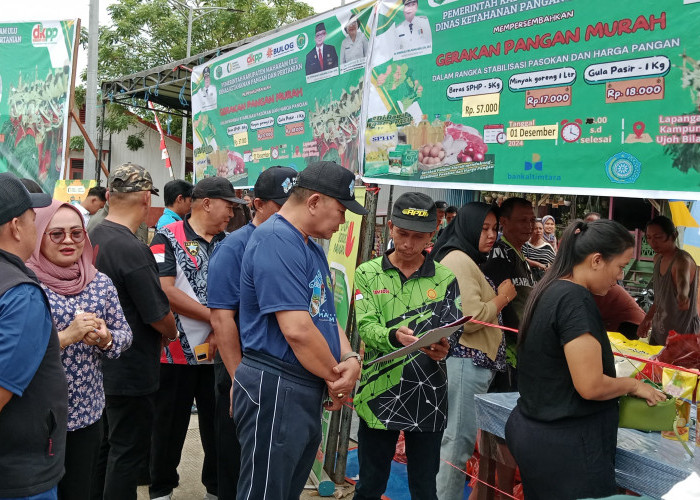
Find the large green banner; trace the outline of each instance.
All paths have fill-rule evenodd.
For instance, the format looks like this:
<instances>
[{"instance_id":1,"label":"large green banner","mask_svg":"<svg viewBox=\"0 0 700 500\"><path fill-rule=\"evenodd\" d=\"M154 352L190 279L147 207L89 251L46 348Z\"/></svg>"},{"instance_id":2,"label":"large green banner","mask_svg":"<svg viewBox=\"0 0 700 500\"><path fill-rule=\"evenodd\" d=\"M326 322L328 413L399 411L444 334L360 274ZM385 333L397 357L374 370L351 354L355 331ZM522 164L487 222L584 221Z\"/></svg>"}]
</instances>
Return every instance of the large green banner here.
<instances>
[{"instance_id":1,"label":"large green banner","mask_svg":"<svg viewBox=\"0 0 700 500\"><path fill-rule=\"evenodd\" d=\"M64 167L64 153L68 139L66 135L68 121L72 63L76 33L76 20L13 23L0 23L0 171L10 171L18 176L36 180L46 192L52 193L56 180L63 177Z\"/></svg>"},{"instance_id":2,"label":"large green banner","mask_svg":"<svg viewBox=\"0 0 700 500\"><path fill-rule=\"evenodd\" d=\"M195 179L217 174L226 177L237 187L252 186L260 172L269 166L281 164L302 170L308 163L319 160L333 160L355 172L359 171L360 116L363 83L373 17L372 10L374 3L339 8L330 13L312 18L254 43L228 53L192 70L192 100Z\"/></svg>"},{"instance_id":3,"label":"large green banner","mask_svg":"<svg viewBox=\"0 0 700 500\"><path fill-rule=\"evenodd\" d=\"M697 25L700 15L700 0L635 1L583 0L484 0L480 1L438 0L381 0L379 4L363 110L363 178L374 182L469 189L489 189L496 187L510 191L595 194L700 199L700 41Z\"/></svg>"}]
</instances>

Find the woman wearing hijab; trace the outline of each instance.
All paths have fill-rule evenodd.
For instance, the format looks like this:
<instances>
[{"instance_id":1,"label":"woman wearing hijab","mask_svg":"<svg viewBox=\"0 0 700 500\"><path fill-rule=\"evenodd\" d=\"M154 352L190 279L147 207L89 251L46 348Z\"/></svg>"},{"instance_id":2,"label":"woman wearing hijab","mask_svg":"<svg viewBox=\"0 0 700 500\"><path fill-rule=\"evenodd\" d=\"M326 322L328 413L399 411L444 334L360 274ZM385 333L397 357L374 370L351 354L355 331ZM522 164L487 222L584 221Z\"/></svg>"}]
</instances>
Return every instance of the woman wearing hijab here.
<instances>
[{"instance_id":1,"label":"woman wearing hijab","mask_svg":"<svg viewBox=\"0 0 700 500\"><path fill-rule=\"evenodd\" d=\"M558 247L558 243L556 235L556 223L554 217L550 215L547 215L542 218L543 230L543 237L545 241L550 244L556 253Z\"/></svg>"},{"instance_id":2,"label":"woman wearing hijab","mask_svg":"<svg viewBox=\"0 0 700 500\"><path fill-rule=\"evenodd\" d=\"M523 255L532 269L535 280L538 281L543 277L545 272L554 261L556 255L554 249L544 238L544 232L543 225L541 220L537 220L534 225L531 239L523 245L522 250Z\"/></svg>"},{"instance_id":3,"label":"woman wearing hijab","mask_svg":"<svg viewBox=\"0 0 700 500\"><path fill-rule=\"evenodd\" d=\"M447 360L448 384L448 418L441 445L441 463L437 481L439 498L450 499L461 498L464 490L465 475L447 463L464 465L473 452L477 433L474 398L474 394L486 393L496 371L505 371L506 348L502 329L467 322L457 345L453 347ZM473 202L460 209L452 223L447 226L438 240L432 253L433 258L452 270L457 278L461 294L463 314L477 320L493 324L500 324L500 312L517 294L511 280L505 280L496 288L477 266L485 260L497 238L497 218L493 207L483 203Z\"/></svg>"},{"instance_id":4,"label":"woman wearing hijab","mask_svg":"<svg viewBox=\"0 0 700 500\"><path fill-rule=\"evenodd\" d=\"M36 209L37 247L27 264L36 274L49 299L61 346L61 356L68 384L68 427L65 463L65 474L58 486L58 498L76 500L90 499L90 484L103 434L101 418L105 402L101 365L103 357L116 358L131 345L132 333L124 317L116 290L108 277L97 271L93 265L93 249L87 236L81 214L74 206L55 200L48 207Z\"/></svg>"}]
</instances>

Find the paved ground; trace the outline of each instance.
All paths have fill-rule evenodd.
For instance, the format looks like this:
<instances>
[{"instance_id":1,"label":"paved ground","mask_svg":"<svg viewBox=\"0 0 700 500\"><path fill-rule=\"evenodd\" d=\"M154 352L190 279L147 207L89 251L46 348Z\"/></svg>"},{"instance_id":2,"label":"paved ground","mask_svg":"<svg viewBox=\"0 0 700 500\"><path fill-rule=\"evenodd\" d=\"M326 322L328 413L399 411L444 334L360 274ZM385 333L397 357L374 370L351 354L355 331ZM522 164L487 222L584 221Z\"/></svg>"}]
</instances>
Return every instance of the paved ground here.
<instances>
[{"instance_id":1,"label":"paved ground","mask_svg":"<svg viewBox=\"0 0 700 500\"><path fill-rule=\"evenodd\" d=\"M203 459L203 453L199 436L197 415L192 415L182 455L182 459L178 471L180 478L180 486L174 490L173 496L173 500L203 500L205 493L205 489L201 482L200 476ZM318 499L320 498L314 489L309 489L302 494L300 499ZM138 500L149 500L148 488L144 486L138 488ZM354 495L348 494L343 500L350 500ZM350 487L346 483L345 488Z\"/></svg>"}]
</instances>

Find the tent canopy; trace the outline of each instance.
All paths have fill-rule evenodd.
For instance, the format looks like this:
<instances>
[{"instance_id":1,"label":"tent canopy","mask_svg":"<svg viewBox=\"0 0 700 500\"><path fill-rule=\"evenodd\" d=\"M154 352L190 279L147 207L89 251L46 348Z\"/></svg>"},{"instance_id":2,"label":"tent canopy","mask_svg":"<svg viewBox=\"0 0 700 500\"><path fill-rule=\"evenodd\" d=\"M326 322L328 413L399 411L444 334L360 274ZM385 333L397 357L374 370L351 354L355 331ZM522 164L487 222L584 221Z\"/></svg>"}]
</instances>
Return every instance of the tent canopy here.
<instances>
[{"instance_id":1,"label":"tent canopy","mask_svg":"<svg viewBox=\"0 0 700 500\"><path fill-rule=\"evenodd\" d=\"M189 116L191 112L190 103L191 99L190 78L192 66L203 64L225 52L246 44L250 43L268 33L244 40L237 42L174 62L108 81L102 81L102 91L103 99L120 104L135 107L145 107L136 100L140 99L153 102L171 110L172 115Z\"/></svg>"},{"instance_id":2,"label":"tent canopy","mask_svg":"<svg viewBox=\"0 0 700 500\"><path fill-rule=\"evenodd\" d=\"M102 82L102 94L104 99L123 105L147 109L138 99L154 102L170 110L158 110L160 111L186 117L191 115L191 95L190 76L192 67L204 64L224 53L254 42L278 32L292 27L320 15L318 14L257 35L171 63L114 79Z\"/></svg>"}]
</instances>

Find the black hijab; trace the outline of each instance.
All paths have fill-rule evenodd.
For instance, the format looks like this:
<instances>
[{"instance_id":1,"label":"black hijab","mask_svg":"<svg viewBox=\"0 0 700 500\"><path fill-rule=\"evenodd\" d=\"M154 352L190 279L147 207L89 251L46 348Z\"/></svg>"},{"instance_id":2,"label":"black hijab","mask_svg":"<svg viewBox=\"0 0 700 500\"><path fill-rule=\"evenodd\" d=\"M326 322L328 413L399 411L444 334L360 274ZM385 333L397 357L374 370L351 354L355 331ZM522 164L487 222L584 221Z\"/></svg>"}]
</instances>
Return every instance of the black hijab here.
<instances>
[{"instance_id":1,"label":"black hijab","mask_svg":"<svg viewBox=\"0 0 700 500\"><path fill-rule=\"evenodd\" d=\"M460 208L454 219L444 230L438 239L431 253L432 258L436 261L441 261L450 251L459 250L467 254L478 265L486 259L486 255L479 252L479 242L484 221L489 212L495 212L495 207L479 202L471 202Z\"/></svg>"}]
</instances>

